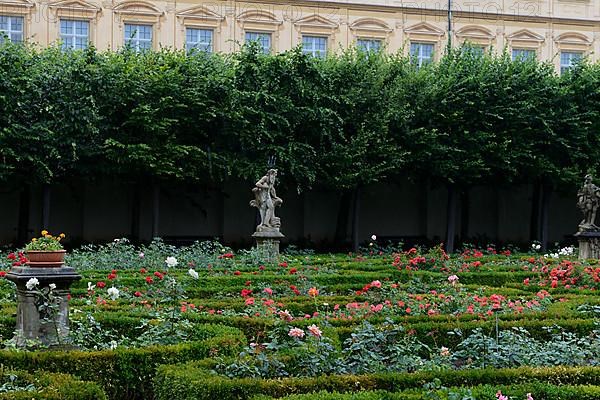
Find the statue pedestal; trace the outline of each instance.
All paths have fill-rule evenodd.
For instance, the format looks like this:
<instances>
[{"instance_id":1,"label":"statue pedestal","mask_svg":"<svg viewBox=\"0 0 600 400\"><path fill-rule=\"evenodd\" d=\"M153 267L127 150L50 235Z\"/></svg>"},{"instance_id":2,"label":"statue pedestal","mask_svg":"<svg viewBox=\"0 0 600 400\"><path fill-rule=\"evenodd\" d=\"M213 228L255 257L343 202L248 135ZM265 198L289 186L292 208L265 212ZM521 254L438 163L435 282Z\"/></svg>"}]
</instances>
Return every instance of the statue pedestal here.
<instances>
[{"instance_id":1,"label":"statue pedestal","mask_svg":"<svg viewBox=\"0 0 600 400\"><path fill-rule=\"evenodd\" d=\"M38 340L44 345L52 346L57 344L64 343L69 333L69 325L68 296L70 292L70 287L74 281L80 280L81 276L72 267L43 268L20 266L12 267L5 277L17 285L17 307L16 338L17 346L23 347L27 345L28 340ZM39 298L35 291L27 289L26 284L32 278L37 278L39 282L37 290L48 288L50 284L55 284L54 295L61 299L56 314L45 318L38 309Z\"/></svg>"},{"instance_id":2,"label":"statue pedestal","mask_svg":"<svg viewBox=\"0 0 600 400\"><path fill-rule=\"evenodd\" d=\"M257 250L261 259L266 263L277 263L279 260L279 255L280 241L285 237L277 228L272 230L263 230L255 232L252 236L256 240Z\"/></svg>"},{"instance_id":3,"label":"statue pedestal","mask_svg":"<svg viewBox=\"0 0 600 400\"><path fill-rule=\"evenodd\" d=\"M600 259L600 231L583 231L575 234L574 236L578 239L579 245L579 259Z\"/></svg>"}]
</instances>

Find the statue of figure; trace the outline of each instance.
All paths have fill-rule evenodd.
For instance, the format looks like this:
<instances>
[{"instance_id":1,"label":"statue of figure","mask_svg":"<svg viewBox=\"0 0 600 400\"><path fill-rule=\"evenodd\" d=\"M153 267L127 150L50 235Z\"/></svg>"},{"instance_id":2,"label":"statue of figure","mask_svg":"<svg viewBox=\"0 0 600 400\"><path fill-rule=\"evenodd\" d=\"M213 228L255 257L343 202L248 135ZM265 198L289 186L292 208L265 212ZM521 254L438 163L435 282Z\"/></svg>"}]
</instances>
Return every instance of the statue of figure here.
<instances>
[{"instance_id":1,"label":"statue of figure","mask_svg":"<svg viewBox=\"0 0 600 400\"><path fill-rule=\"evenodd\" d=\"M280 206L284 201L278 197L277 197L274 185L276 180L277 173L277 169L270 169L265 176L260 179L252 190L256 199L250 201L250 206L258 208L261 218L261 223L257 228L257 232L268 230L278 230L280 226L280 219L275 216L275 207Z\"/></svg>"},{"instance_id":2,"label":"statue of figure","mask_svg":"<svg viewBox=\"0 0 600 400\"><path fill-rule=\"evenodd\" d=\"M585 183L578 193L578 205L584 216L584 218L579 225L580 231L594 231L599 229L595 224L596 215L600 202L600 188L593 183L592 182L592 175L585 175Z\"/></svg>"}]
</instances>

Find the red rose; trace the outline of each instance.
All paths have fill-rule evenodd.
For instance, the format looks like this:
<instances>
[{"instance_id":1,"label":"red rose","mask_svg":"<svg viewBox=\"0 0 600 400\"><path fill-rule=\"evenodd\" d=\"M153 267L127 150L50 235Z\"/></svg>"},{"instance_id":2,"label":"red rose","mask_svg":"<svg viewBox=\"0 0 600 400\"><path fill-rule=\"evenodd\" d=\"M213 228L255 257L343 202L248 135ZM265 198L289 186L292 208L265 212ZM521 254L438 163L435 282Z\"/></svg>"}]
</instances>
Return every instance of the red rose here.
<instances>
[{"instance_id":1,"label":"red rose","mask_svg":"<svg viewBox=\"0 0 600 400\"><path fill-rule=\"evenodd\" d=\"M2 278L6 276L6 271L0 271L0 277L2 277Z\"/></svg>"},{"instance_id":2,"label":"red rose","mask_svg":"<svg viewBox=\"0 0 600 400\"><path fill-rule=\"evenodd\" d=\"M148 271L144 268L141 268L140 271L141 274L146 274L147 272Z\"/></svg>"},{"instance_id":3,"label":"red rose","mask_svg":"<svg viewBox=\"0 0 600 400\"><path fill-rule=\"evenodd\" d=\"M102 281L99 282L95 285L99 288L104 288L106 285L106 283Z\"/></svg>"},{"instance_id":4,"label":"red rose","mask_svg":"<svg viewBox=\"0 0 600 400\"><path fill-rule=\"evenodd\" d=\"M235 270L234 275L238 276L242 274L241 273L240 271L236 271Z\"/></svg>"},{"instance_id":5,"label":"red rose","mask_svg":"<svg viewBox=\"0 0 600 400\"><path fill-rule=\"evenodd\" d=\"M10 260L14 260L16 259L16 255L13 253L9 253L7 257Z\"/></svg>"},{"instance_id":6,"label":"red rose","mask_svg":"<svg viewBox=\"0 0 600 400\"><path fill-rule=\"evenodd\" d=\"M148 284L152 284L153 282L153 278L151 276L147 276L145 279Z\"/></svg>"},{"instance_id":7,"label":"red rose","mask_svg":"<svg viewBox=\"0 0 600 400\"><path fill-rule=\"evenodd\" d=\"M141 297L142 295L142 293L138 291L137 290L134 294L135 297Z\"/></svg>"},{"instance_id":8,"label":"red rose","mask_svg":"<svg viewBox=\"0 0 600 400\"><path fill-rule=\"evenodd\" d=\"M107 278L109 280L113 280L117 278L117 275L113 273L112 273L108 275Z\"/></svg>"}]
</instances>

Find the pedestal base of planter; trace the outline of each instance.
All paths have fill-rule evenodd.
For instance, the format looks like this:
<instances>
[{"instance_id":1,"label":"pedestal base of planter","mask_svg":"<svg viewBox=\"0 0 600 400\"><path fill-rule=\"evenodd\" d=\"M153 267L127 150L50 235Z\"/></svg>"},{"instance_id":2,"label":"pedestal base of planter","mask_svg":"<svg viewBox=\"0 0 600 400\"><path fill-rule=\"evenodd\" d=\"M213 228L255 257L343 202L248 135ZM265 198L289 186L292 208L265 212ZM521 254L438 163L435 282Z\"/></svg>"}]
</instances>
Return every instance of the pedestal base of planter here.
<instances>
[{"instance_id":1,"label":"pedestal base of planter","mask_svg":"<svg viewBox=\"0 0 600 400\"><path fill-rule=\"evenodd\" d=\"M586 231L582 232L579 232L574 235L578 240L579 244L579 259L600 259L600 231Z\"/></svg>"},{"instance_id":2,"label":"pedestal base of planter","mask_svg":"<svg viewBox=\"0 0 600 400\"><path fill-rule=\"evenodd\" d=\"M31 341L36 342L46 346L59 345L63 343L69 334L69 320L68 297L72 283L82 278L72 267L59 267L55 268L47 267L42 268L18 266L12 267L5 277L17 285L17 305L16 340L17 346L22 347L28 346ZM38 307L39 296L36 291L48 288L52 284L57 285L53 292L60 300L57 311L50 319L40 314ZM31 290L26 287L27 282L32 278L36 278L40 282L35 289Z\"/></svg>"},{"instance_id":3,"label":"pedestal base of planter","mask_svg":"<svg viewBox=\"0 0 600 400\"><path fill-rule=\"evenodd\" d=\"M285 236L278 230L267 231L256 232L251 236L256 239L257 250L262 261L266 263L276 263L279 261L280 249L280 242Z\"/></svg>"}]
</instances>

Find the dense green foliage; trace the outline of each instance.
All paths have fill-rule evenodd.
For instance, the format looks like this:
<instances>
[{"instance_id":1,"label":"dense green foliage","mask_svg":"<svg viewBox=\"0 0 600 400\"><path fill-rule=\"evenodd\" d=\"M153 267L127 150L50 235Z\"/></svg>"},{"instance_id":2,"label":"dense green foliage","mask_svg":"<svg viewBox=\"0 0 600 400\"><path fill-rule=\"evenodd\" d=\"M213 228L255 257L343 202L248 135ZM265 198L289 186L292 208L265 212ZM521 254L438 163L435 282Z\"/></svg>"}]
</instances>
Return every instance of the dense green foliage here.
<instances>
[{"instance_id":1,"label":"dense green foliage","mask_svg":"<svg viewBox=\"0 0 600 400\"><path fill-rule=\"evenodd\" d=\"M2 368L0 371L0 399L7 400L108 400L102 389L95 382L77 380L73 376L61 373L51 373L39 371L33 374L22 371L8 370Z\"/></svg>"},{"instance_id":2,"label":"dense green foliage","mask_svg":"<svg viewBox=\"0 0 600 400\"><path fill-rule=\"evenodd\" d=\"M481 400L495 399L494 395L502 385L516 385L507 392L522 394L528 385L533 393L540 395L535 400L549 400L568 398L563 396L580 392L583 399L596 399L598 394L599 368L566 368L562 367L537 369L528 368L508 369L491 369L460 371L442 371L415 373L384 373L369 375L335 375L306 378L263 379L229 379L213 376L199 364L187 364L179 366L166 366L160 367L155 381L157 400L165 400L175 398L183 400L194 400L211 399L216 397L224 399L251 399L261 394L279 398L291 394L312 392L326 390L330 392L349 392L365 390L380 390L393 391L412 388L412 397L405 397L400 394L389 399L448 399L448 397L424 397L428 390L423 390L424 385L437 379L445 386L453 387L460 386L465 387L488 384L495 388L480 389L474 399ZM297 398L338 399L354 399L354 397L321 395L314 397L310 396ZM385 399L389 397L358 395L355 399ZM572 386L562 389L553 385L560 385L566 382L570 385L592 385L588 386ZM460 400L466 397L451 397ZM266 397L257 397L262 400Z\"/></svg>"},{"instance_id":3,"label":"dense green foliage","mask_svg":"<svg viewBox=\"0 0 600 400\"><path fill-rule=\"evenodd\" d=\"M195 53L167 50L139 54L126 49L119 52L99 52L92 48L79 52L63 52L56 48L39 50L3 42L0 47L0 181L16 182L25 176L29 184L58 182L67 179L118 175L138 182L171 179L214 183L229 175L253 179L263 172L268 157L275 156L285 184L300 188L319 187L348 191L376 181L393 181L401 177L425 178L444 184L472 185L491 180L560 185L574 182L586 168L596 169L598 162L599 66L585 64L558 78L551 65L530 61L511 62L509 54L476 56L471 52L452 51L435 64L419 69L405 57L352 50L320 60L303 55L298 49L281 54L266 56L253 46L233 55Z\"/></svg>"}]
</instances>

